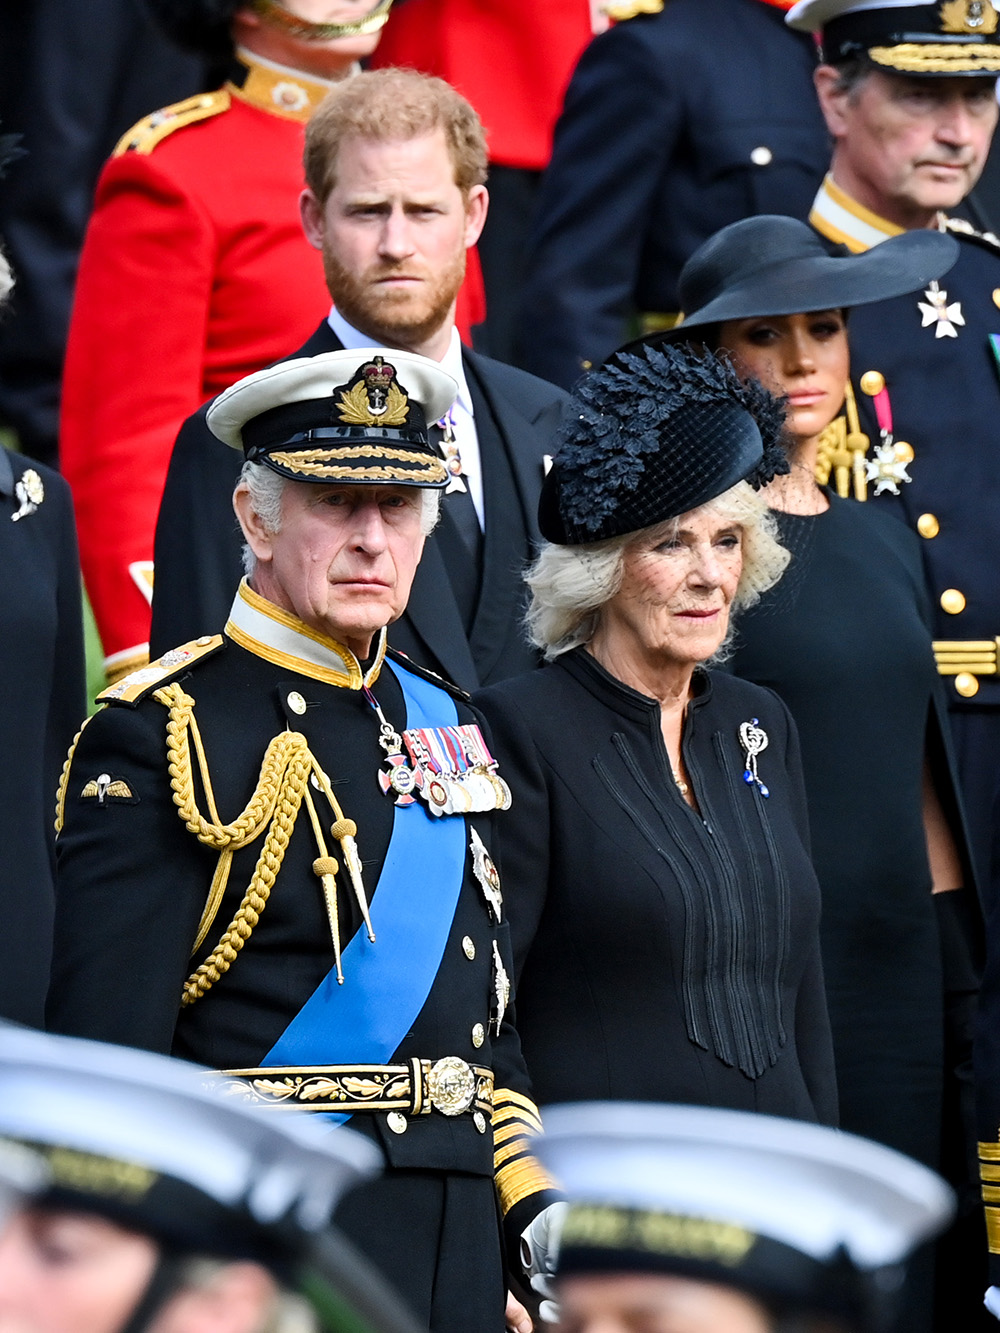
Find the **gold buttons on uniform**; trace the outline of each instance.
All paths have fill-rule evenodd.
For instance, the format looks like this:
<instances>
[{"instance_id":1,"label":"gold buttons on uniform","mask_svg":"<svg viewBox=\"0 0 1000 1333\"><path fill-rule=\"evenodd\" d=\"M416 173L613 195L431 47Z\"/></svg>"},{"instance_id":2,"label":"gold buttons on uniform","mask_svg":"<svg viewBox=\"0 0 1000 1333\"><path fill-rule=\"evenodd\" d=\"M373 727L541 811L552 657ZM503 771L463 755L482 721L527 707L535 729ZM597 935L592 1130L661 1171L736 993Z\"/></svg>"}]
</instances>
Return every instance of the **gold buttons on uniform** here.
<instances>
[{"instance_id":1,"label":"gold buttons on uniform","mask_svg":"<svg viewBox=\"0 0 1000 1333\"><path fill-rule=\"evenodd\" d=\"M405 1133L408 1127L406 1118L401 1112L391 1112L386 1116L388 1128L394 1133L398 1135Z\"/></svg>"},{"instance_id":2,"label":"gold buttons on uniform","mask_svg":"<svg viewBox=\"0 0 1000 1333\"><path fill-rule=\"evenodd\" d=\"M993 290L992 297L993 301L995 305L1000 306L1000 288L998 288Z\"/></svg>"},{"instance_id":3,"label":"gold buttons on uniform","mask_svg":"<svg viewBox=\"0 0 1000 1333\"><path fill-rule=\"evenodd\" d=\"M581 368L585 371L590 371L593 366L592 360L588 359L582 359L580 365L581 363Z\"/></svg>"},{"instance_id":4,"label":"gold buttons on uniform","mask_svg":"<svg viewBox=\"0 0 1000 1333\"><path fill-rule=\"evenodd\" d=\"M912 461L915 455L912 447L909 443L900 441L894 445L894 452L897 459L904 463L908 463Z\"/></svg>"},{"instance_id":5,"label":"gold buttons on uniform","mask_svg":"<svg viewBox=\"0 0 1000 1333\"><path fill-rule=\"evenodd\" d=\"M930 513L925 513L919 516L916 526L919 534L926 539L932 539L937 536L940 530L940 525L938 520L934 514Z\"/></svg>"},{"instance_id":6,"label":"gold buttons on uniform","mask_svg":"<svg viewBox=\"0 0 1000 1333\"><path fill-rule=\"evenodd\" d=\"M753 164L759 166L765 166L770 164L773 160L773 153L771 149L762 145L754 148L751 152L750 157Z\"/></svg>"},{"instance_id":7,"label":"gold buttons on uniform","mask_svg":"<svg viewBox=\"0 0 1000 1333\"><path fill-rule=\"evenodd\" d=\"M301 694L297 691L293 691L288 694L286 702L290 710L296 714L301 715L305 713L307 705L305 700Z\"/></svg>"},{"instance_id":8,"label":"gold buttons on uniform","mask_svg":"<svg viewBox=\"0 0 1000 1333\"><path fill-rule=\"evenodd\" d=\"M473 1045L478 1049L484 1044L485 1038L485 1031L484 1027L481 1023L477 1023L472 1030L471 1037Z\"/></svg>"},{"instance_id":9,"label":"gold buttons on uniform","mask_svg":"<svg viewBox=\"0 0 1000 1333\"><path fill-rule=\"evenodd\" d=\"M945 612L952 615L956 615L962 612L966 606L966 598L958 589L946 589L940 596L940 605Z\"/></svg>"},{"instance_id":10,"label":"gold buttons on uniform","mask_svg":"<svg viewBox=\"0 0 1000 1333\"><path fill-rule=\"evenodd\" d=\"M970 698L976 695L979 690L979 682L975 676L969 672L961 672L955 678L954 682L956 690L961 697Z\"/></svg>"},{"instance_id":11,"label":"gold buttons on uniform","mask_svg":"<svg viewBox=\"0 0 1000 1333\"><path fill-rule=\"evenodd\" d=\"M475 959L476 955L476 950L474 942L467 934L462 941L462 945L463 951L469 960Z\"/></svg>"},{"instance_id":12,"label":"gold buttons on uniform","mask_svg":"<svg viewBox=\"0 0 1000 1333\"><path fill-rule=\"evenodd\" d=\"M859 381L861 389L866 395L874 397L885 388L885 380L883 375L879 371L871 370L862 374Z\"/></svg>"},{"instance_id":13,"label":"gold buttons on uniform","mask_svg":"<svg viewBox=\"0 0 1000 1333\"><path fill-rule=\"evenodd\" d=\"M486 1133L487 1123L484 1114L480 1111L476 1111L473 1115L473 1121L478 1132L482 1134Z\"/></svg>"}]
</instances>

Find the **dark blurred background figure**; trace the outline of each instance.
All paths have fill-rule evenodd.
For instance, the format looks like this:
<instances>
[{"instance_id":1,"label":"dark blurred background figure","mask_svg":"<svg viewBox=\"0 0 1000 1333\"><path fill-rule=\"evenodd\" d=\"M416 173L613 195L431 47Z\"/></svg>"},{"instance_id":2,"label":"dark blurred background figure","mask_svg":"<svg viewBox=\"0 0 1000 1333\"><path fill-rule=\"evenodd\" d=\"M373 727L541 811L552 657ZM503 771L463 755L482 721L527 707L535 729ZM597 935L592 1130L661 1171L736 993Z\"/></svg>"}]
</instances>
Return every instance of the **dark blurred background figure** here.
<instances>
[{"instance_id":1,"label":"dark blurred background figure","mask_svg":"<svg viewBox=\"0 0 1000 1333\"><path fill-rule=\"evenodd\" d=\"M486 293L486 323L475 330L476 349L500 360L513 361L513 337L523 278L525 246L542 172L550 158L553 132L574 65L596 28L606 27L591 0L545 0L544 4L521 5L502 0L398 0L372 66L406 66L441 77L463 93L477 110L486 131L489 154L490 211L478 247Z\"/></svg>"},{"instance_id":2,"label":"dark blurred background figure","mask_svg":"<svg viewBox=\"0 0 1000 1333\"><path fill-rule=\"evenodd\" d=\"M517 330L518 364L567 388L634 333L670 326L677 316L677 277L686 258L718 228L755 213L780 213L805 218L829 157L828 140L811 82L816 59L813 41L784 27L784 0L670 0L654 13L655 5L628 5L635 15L592 40L574 72L556 129L552 158L544 177L525 267L521 314Z\"/></svg>"},{"instance_id":3,"label":"dark blurred background figure","mask_svg":"<svg viewBox=\"0 0 1000 1333\"><path fill-rule=\"evenodd\" d=\"M0 689L6 703L0 724L0 931L0 1018L41 1026L49 974L54 904L54 857L53 794L68 747L85 713L81 584L70 488L57 473L25 456L0 447ZM10 267L0 250L0 307L5 306L13 284ZM9 309L0 315L6 325ZM7 183L0 185L1 202ZM0 160L6 148L0 141Z\"/></svg>"},{"instance_id":4,"label":"dark blurred background figure","mask_svg":"<svg viewBox=\"0 0 1000 1333\"><path fill-rule=\"evenodd\" d=\"M76 503L84 575L111 678L141 664L148 652L154 527L170 454L179 426L204 400L275 359L307 335L325 290L321 261L302 235L297 212L305 121L333 85L358 71L358 60L373 51L392 0L291 0L288 5L241 3L237 0L147 0L149 11L170 37L228 65L224 86L151 114L125 133L101 175L81 257L66 354L60 432L60 459Z\"/></svg>"},{"instance_id":5,"label":"dark blurred background figure","mask_svg":"<svg viewBox=\"0 0 1000 1333\"><path fill-rule=\"evenodd\" d=\"M0 194L0 231L19 284L10 304L14 316L0 323L0 426L14 432L21 450L52 467L56 464L60 381L77 263L100 169L119 138L142 114L210 86L205 60L175 48L155 29L138 0L91 0L84 6L72 0L35 0L29 5L5 5L0 20L0 117L7 128L20 134L27 154Z\"/></svg>"}]
</instances>

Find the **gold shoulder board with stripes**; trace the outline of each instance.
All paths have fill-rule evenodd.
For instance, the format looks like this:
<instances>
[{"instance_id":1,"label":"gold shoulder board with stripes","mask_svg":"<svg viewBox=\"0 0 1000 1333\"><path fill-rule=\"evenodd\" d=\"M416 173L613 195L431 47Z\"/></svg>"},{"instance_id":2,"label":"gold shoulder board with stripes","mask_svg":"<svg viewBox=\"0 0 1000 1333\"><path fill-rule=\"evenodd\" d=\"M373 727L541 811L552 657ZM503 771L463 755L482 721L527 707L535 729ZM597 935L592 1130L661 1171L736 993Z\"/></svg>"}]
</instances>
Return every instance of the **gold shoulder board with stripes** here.
<instances>
[{"instance_id":1,"label":"gold shoulder board with stripes","mask_svg":"<svg viewBox=\"0 0 1000 1333\"><path fill-rule=\"evenodd\" d=\"M665 4L665 0L609 0L601 7L603 12L614 22L623 22L640 15L654 15L663 11Z\"/></svg>"},{"instance_id":2,"label":"gold shoulder board with stripes","mask_svg":"<svg viewBox=\"0 0 1000 1333\"><path fill-rule=\"evenodd\" d=\"M176 130L220 114L229 108L231 102L230 93L224 89L197 95L163 108L143 118L124 134L115 147L112 156L117 157L130 151L147 155L161 142Z\"/></svg>"},{"instance_id":3,"label":"gold shoulder board with stripes","mask_svg":"<svg viewBox=\"0 0 1000 1333\"><path fill-rule=\"evenodd\" d=\"M211 655L223 646L223 635L206 635L169 651L153 662L127 675L97 695L98 702L134 704L182 670Z\"/></svg>"}]
</instances>

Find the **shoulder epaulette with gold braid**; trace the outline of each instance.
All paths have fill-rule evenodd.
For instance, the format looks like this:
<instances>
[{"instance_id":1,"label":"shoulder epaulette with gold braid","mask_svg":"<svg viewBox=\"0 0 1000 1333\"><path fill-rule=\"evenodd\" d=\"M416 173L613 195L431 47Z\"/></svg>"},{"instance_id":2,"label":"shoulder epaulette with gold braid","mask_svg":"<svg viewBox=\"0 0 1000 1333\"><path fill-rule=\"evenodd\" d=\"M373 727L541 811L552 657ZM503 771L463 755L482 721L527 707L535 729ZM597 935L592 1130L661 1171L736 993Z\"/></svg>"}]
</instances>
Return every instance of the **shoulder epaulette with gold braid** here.
<instances>
[{"instance_id":1,"label":"shoulder epaulette with gold braid","mask_svg":"<svg viewBox=\"0 0 1000 1333\"><path fill-rule=\"evenodd\" d=\"M994 252L1000 251L1000 238L993 232L980 230L964 219L948 217L945 223L945 229L948 233L977 242Z\"/></svg>"},{"instance_id":2,"label":"shoulder epaulette with gold braid","mask_svg":"<svg viewBox=\"0 0 1000 1333\"><path fill-rule=\"evenodd\" d=\"M665 0L609 0L601 6L603 12L613 21L617 23L623 22L640 15L654 15L662 12L665 6Z\"/></svg>"},{"instance_id":3,"label":"shoulder epaulette with gold braid","mask_svg":"<svg viewBox=\"0 0 1000 1333\"><path fill-rule=\"evenodd\" d=\"M149 154L162 141L177 130L227 111L231 103L231 97L229 91L221 90L200 94L170 105L145 117L129 129L118 142L111 156L117 157L131 151L141 154Z\"/></svg>"},{"instance_id":4,"label":"shoulder epaulette with gold braid","mask_svg":"<svg viewBox=\"0 0 1000 1333\"><path fill-rule=\"evenodd\" d=\"M419 677L443 689L453 697L463 702L471 702L471 696L468 692L436 673L415 663L406 654L387 646L386 656Z\"/></svg>"},{"instance_id":5,"label":"shoulder epaulette with gold braid","mask_svg":"<svg viewBox=\"0 0 1000 1333\"><path fill-rule=\"evenodd\" d=\"M204 636L169 651L148 665L127 675L100 693L97 698L100 703L134 705L179 672L217 652L225 643L222 635Z\"/></svg>"}]
</instances>

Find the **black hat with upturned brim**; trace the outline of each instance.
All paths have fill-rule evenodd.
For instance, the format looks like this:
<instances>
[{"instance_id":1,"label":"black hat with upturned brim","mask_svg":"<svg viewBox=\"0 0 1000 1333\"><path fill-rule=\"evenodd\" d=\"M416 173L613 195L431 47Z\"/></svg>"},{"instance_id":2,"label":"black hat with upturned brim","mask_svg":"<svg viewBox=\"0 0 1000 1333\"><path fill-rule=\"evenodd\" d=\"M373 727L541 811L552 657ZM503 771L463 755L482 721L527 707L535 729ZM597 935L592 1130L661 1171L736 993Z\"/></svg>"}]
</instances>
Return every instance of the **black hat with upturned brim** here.
<instances>
[{"instance_id":1,"label":"black hat with upturned brim","mask_svg":"<svg viewBox=\"0 0 1000 1333\"><path fill-rule=\"evenodd\" d=\"M542 486L538 518L542 536L556 545L580 545L632 533L694 510L746 479L759 486L789 468L779 442L784 418L784 405L753 380L743 381L729 364L684 344L659 348L643 344L619 352L577 384L558 438L558 451Z\"/></svg>"},{"instance_id":2,"label":"black hat with upturned brim","mask_svg":"<svg viewBox=\"0 0 1000 1333\"><path fill-rule=\"evenodd\" d=\"M934 231L912 231L895 236L858 255L831 255L819 235L804 222L780 215L760 215L729 224L703 243L684 265L679 279L679 292L684 318L675 328L647 339L654 343L687 339L695 330L732 320L840 309L877 302L920 290L949 270L957 260L960 246L953 237Z\"/></svg>"}]
</instances>

